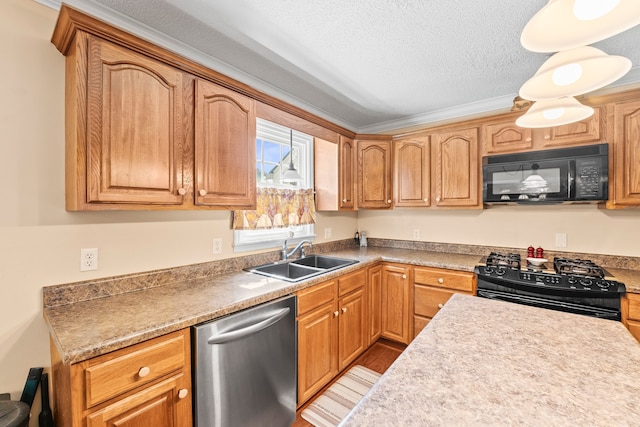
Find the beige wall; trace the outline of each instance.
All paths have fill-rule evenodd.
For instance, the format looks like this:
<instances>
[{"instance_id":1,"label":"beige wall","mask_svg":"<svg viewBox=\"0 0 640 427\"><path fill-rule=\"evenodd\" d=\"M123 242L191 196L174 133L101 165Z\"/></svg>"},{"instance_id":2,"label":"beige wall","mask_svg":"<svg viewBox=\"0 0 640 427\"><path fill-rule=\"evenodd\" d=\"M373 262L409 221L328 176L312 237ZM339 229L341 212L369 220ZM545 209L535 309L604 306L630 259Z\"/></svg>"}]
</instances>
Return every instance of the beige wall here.
<instances>
[{"instance_id":1,"label":"beige wall","mask_svg":"<svg viewBox=\"0 0 640 427\"><path fill-rule=\"evenodd\" d=\"M413 240L413 231L418 228L421 241L456 243L479 245L515 247L525 249L530 245L541 246L546 249L562 251L634 256L640 258L640 210L634 209L619 211L600 210L596 205L562 205L529 207L501 205L478 211L423 209L397 209L390 211L360 211L358 215L358 225L361 230L366 230L371 237L406 240ZM567 248L556 248L555 243L556 233L565 233L567 237Z\"/></svg>"},{"instance_id":2,"label":"beige wall","mask_svg":"<svg viewBox=\"0 0 640 427\"><path fill-rule=\"evenodd\" d=\"M49 41L58 13L30 0L1 0L0 5L0 38L2 57L0 78L5 84L0 103L0 126L2 146L0 181L3 185L0 219L0 392L13 392L13 398L19 398L29 366L49 366L48 334L42 316L42 286L209 261L215 259L211 252L212 238L222 236L224 253L220 257L233 257L228 212L93 212L73 213L64 211L64 58ZM412 240L414 227L420 229L421 240L524 247L530 244L552 247L555 232L567 232L570 250L639 256L640 211L604 212L591 206L519 208L501 207L478 212L418 210L364 211L357 213L319 213L317 226L318 242L324 241L324 227L332 227L333 241L351 237L358 223L374 237ZM79 250L84 247L99 247L99 271L79 273ZM508 224L512 231L497 234L494 230L500 224ZM582 226L590 233L580 237Z\"/></svg>"}]
</instances>

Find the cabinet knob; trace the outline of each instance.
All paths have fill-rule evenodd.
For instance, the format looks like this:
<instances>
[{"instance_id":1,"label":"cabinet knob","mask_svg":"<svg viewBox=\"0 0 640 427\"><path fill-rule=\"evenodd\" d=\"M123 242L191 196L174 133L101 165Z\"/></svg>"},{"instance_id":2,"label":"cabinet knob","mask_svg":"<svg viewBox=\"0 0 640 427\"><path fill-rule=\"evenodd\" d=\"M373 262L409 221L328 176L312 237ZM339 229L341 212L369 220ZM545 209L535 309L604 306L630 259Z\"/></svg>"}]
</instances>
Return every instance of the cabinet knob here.
<instances>
[{"instance_id":1,"label":"cabinet knob","mask_svg":"<svg viewBox=\"0 0 640 427\"><path fill-rule=\"evenodd\" d=\"M424 202L428 202L428 198L424 198L423 200Z\"/></svg>"},{"instance_id":2,"label":"cabinet knob","mask_svg":"<svg viewBox=\"0 0 640 427\"><path fill-rule=\"evenodd\" d=\"M390 199L388 199L387 202L389 204L393 201Z\"/></svg>"},{"instance_id":3,"label":"cabinet knob","mask_svg":"<svg viewBox=\"0 0 640 427\"><path fill-rule=\"evenodd\" d=\"M531 142L532 138L530 137L528 137L524 140L527 142Z\"/></svg>"},{"instance_id":4,"label":"cabinet knob","mask_svg":"<svg viewBox=\"0 0 640 427\"><path fill-rule=\"evenodd\" d=\"M550 138L550 135L546 134L545 136L544 134L544 139L547 140L551 139Z\"/></svg>"},{"instance_id":5,"label":"cabinet knob","mask_svg":"<svg viewBox=\"0 0 640 427\"><path fill-rule=\"evenodd\" d=\"M138 374L139 377L142 378L146 377L150 372L150 368L146 366L144 366L139 369Z\"/></svg>"},{"instance_id":6,"label":"cabinet knob","mask_svg":"<svg viewBox=\"0 0 640 427\"><path fill-rule=\"evenodd\" d=\"M186 194L186 190L183 188L179 188L178 190L178 194L180 195L184 195Z\"/></svg>"},{"instance_id":7,"label":"cabinet knob","mask_svg":"<svg viewBox=\"0 0 640 427\"><path fill-rule=\"evenodd\" d=\"M345 203L347 202L347 199L343 199L342 202Z\"/></svg>"},{"instance_id":8,"label":"cabinet knob","mask_svg":"<svg viewBox=\"0 0 640 427\"><path fill-rule=\"evenodd\" d=\"M348 308L344 307L341 309L342 313L346 313L347 311L347 309Z\"/></svg>"},{"instance_id":9,"label":"cabinet knob","mask_svg":"<svg viewBox=\"0 0 640 427\"><path fill-rule=\"evenodd\" d=\"M443 304L441 303L439 303L438 306L439 309L443 308Z\"/></svg>"},{"instance_id":10,"label":"cabinet knob","mask_svg":"<svg viewBox=\"0 0 640 427\"><path fill-rule=\"evenodd\" d=\"M438 283L440 284L444 283L444 279L442 278L438 278Z\"/></svg>"},{"instance_id":11,"label":"cabinet knob","mask_svg":"<svg viewBox=\"0 0 640 427\"><path fill-rule=\"evenodd\" d=\"M205 196L207 193L208 192L204 189L201 189L199 192L200 196Z\"/></svg>"},{"instance_id":12,"label":"cabinet knob","mask_svg":"<svg viewBox=\"0 0 640 427\"><path fill-rule=\"evenodd\" d=\"M178 398L182 399L186 397L188 394L188 390L186 389L180 389L178 393Z\"/></svg>"},{"instance_id":13,"label":"cabinet knob","mask_svg":"<svg viewBox=\"0 0 640 427\"><path fill-rule=\"evenodd\" d=\"M436 197L436 202L439 203L440 201L440 197L438 197L440 196Z\"/></svg>"},{"instance_id":14,"label":"cabinet knob","mask_svg":"<svg viewBox=\"0 0 640 427\"><path fill-rule=\"evenodd\" d=\"M403 274L402 277L402 279L406 279L407 278L406 274Z\"/></svg>"},{"instance_id":15,"label":"cabinet knob","mask_svg":"<svg viewBox=\"0 0 640 427\"><path fill-rule=\"evenodd\" d=\"M333 313L334 317L337 317L339 315L339 311L334 311Z\"/></svg>"}]
</instances>

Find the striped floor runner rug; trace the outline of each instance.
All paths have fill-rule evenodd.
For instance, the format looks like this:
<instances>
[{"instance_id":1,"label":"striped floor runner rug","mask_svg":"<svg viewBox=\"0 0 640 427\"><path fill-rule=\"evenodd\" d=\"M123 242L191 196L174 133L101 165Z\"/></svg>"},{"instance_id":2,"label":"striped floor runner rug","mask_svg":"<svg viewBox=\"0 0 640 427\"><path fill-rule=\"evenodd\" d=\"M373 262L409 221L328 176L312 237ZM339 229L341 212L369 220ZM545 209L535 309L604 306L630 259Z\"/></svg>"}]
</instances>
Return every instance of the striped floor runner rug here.
<instances>
[{"instance_id":1,"label":"striped floor runner rug","mask_svg":"<svg viewBox=\"0 0 640 427\"><path fill-rule=\"evenodd\" d=\"M335 427L340 423L380 377L380 374L362 366L356 365L351 368L322 394L313 401L307 408L303 410L301 417L316 427Z\"/></svg>"}]
</instances>

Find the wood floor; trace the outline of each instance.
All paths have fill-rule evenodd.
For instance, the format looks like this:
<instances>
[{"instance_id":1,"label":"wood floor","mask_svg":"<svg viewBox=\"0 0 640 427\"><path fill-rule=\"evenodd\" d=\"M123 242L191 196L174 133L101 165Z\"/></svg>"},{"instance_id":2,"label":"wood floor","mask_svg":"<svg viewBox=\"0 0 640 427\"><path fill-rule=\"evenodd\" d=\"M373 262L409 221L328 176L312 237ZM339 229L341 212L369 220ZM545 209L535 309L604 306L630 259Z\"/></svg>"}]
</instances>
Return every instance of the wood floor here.
<instances>
[{"instance_id":1,"label":"wood floor","mask_svg":"<svg viewBox=\"0 0 640 427\"><path fill-rule=\"evenodd\" d=\"M357 359L353 362L351 366L356 365L361 365L382 374L386 371L407 346L400 344L385 340L380 340L374 344L364 353ZM324 391L340 377L337 377L329 384L303 405L297 412L296 420L291 427L312 427L312 424L301 418L301 412L319 395ZM349 367L343 371L347 371Z\"/></svg>"}]
</instances>

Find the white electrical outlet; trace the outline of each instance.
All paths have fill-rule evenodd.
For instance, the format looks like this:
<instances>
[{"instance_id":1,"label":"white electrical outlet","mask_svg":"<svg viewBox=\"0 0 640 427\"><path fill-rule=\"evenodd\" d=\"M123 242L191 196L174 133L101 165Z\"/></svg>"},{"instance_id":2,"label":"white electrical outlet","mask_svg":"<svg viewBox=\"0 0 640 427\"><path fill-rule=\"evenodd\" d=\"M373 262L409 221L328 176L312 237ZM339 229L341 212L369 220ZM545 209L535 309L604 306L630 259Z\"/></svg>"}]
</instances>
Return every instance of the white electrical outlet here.
<instances>
[{"instance_id":1,"label":"white electrical outlet","mask_svg":"<svg viewBox=\"0 0 640 427\"><path fill-rule=\"evenodd\" d=\"M418 229L414 229L413 232L413 240L419 240L420 238L420 230Z\"/></svg>"},{"instance_id":2,"label":"white electrical outlet","mask_svg":"<svg viewBox=\"0 0 640 427\"><path fill-rule=\"evenodd\" d=\"M556 233L555 238L555 244L557 248L566 248L567 246L567 234L565 233Z\"/></svg>"},{"instance_id":3,"label":"white electrical outlet","mask_svg":"<svg viewBox=\"0 0 640 427\"><path fill-rule=\"evenodd\" d=\"M324 229L324 238L327 239L332 237L332 229L328 227Z\"/></svg>"},{"instance_id":4,"label":"white electrical outlet","mask_svg":"<svg viewBox=\"0 0 640 427\"><path fill-rule=\"evenodd\" d=\"M213 241L213 254L221 254L222 252L222 238L214 238Z\"/></svg>"},{"instance_id":5,"label":"white electrical outlet","mask_svg":"<svg viewBox=\"0 0 640 427\"><path fill-rule=\"evenodd\" d=\"M80 271L85 271L98 270L98 248L82 248L80 256Z\"/></svg>"}]
</instances>

